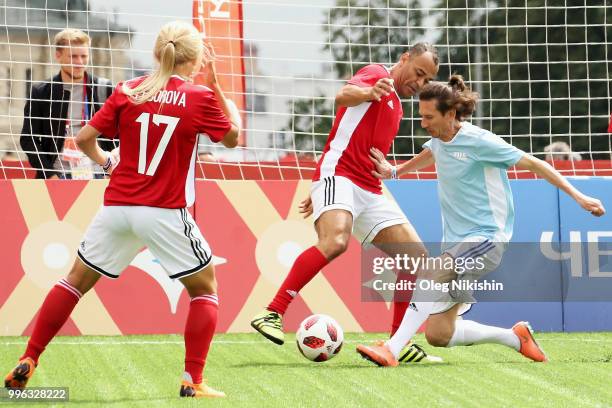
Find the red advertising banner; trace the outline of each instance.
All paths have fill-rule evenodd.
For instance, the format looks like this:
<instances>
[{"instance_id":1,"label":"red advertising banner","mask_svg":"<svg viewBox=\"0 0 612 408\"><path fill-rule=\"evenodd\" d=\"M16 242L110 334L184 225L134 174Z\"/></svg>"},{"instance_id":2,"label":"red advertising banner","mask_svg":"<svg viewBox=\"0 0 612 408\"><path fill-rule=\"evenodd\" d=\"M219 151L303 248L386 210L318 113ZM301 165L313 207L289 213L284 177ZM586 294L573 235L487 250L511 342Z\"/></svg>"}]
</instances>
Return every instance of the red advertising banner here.
<instances>
[{"instance_id":1,"label":"red advertising banner","mask_svg":"<svg viewBox=\"0 0 612 408\"><path fill-rule=\"evenodd\" d=\"M217 56L215 65L221 86L227 97L233 101L241 112L244 112L246 103L244 67L243 56L243 31L242 2L238 0L193 0L193 22L195 26L212 45ZM246 117L242 114L243 128L246 128ZM239 145L244 145L244 135L239 140ZM201 80L197 76L195 82L199 84Z\"/></svg>"},{"instance_id":2,"label":"red advertising banner","mask_svg":"<svg viewBox=\"0 0 612 408\"><path fill-rule=\"evenodd\" d=\"M202 181L196 183L197 205L195 209L195 219L212 249L219 286L220 312L217 330L221 332L250 332L249 320L269 302L300 252L317 242L311 219L304 220L297 210L298 204L309 192L310 181ZM15 180L0 182L0 199L3 204L0 219L3 227L0 244L5 265L0 293L0 335L21 335L30 333L32 322L48 290L61 278L67 274L74 260L76 249L88 225L100 207L106 181ZM169 279L153 255L145 247L118 280L103 278L80 302L60 334L119 334L182 333L188 307L188 296L180 282ZM383 302L360 302L360 246L353 240L348 251L328 266L304 288L286 315L286 329L295 330L300 321L312 313L325 313L334 317L346 331L388 331L390 323L390 305Z\"/></svg>"}]
</instances>

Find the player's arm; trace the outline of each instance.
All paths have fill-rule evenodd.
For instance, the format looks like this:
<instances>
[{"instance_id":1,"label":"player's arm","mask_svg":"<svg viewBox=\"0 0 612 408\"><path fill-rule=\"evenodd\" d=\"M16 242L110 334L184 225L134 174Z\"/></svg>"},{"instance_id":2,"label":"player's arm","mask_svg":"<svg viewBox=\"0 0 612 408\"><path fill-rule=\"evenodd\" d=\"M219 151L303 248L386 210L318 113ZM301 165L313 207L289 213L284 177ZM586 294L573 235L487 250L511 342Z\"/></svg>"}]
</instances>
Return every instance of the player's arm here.
<instances>
[{"instance_id":1,"label":"player's arm","mask_svg":"<svg viewBox=\"0 0 612 408\"><path fill-rule=\"evenodd\" d=\"M76 143L82 152L92 160L103 168L106 172L110 174L116 163L112 154L101 149L96 140L98 136L102 133L90 125L85 125L79 132L76 137Z\"/></svg>"},{"instance_id":2,"label":"player's arm","mask_svg":"<svg viewBox=\"0 0 612 408\"><path fill-rule=\"evenodd\" d=\"M525 153L522 158L515 165L517 168L531 171L563 191L575 200L581 207L595 216L601 216L605 214L605 209L600 200L586 195L581 192L571 185L568 180L548 163L533 156Z\"/></svg>"},{"instance_id":3,"label":"player's arm","mask_svg":"<svg viewBox=\"0 0 612 408\"><path fill-rule=\"evenodd\" d=\"M351 84L347 84L340 89L335 98L335 101L338 106L351 107L356 106L364 102L374 101L380 101L382 96L386 96L393 92L393 81L389 78L382 78L377 81L375 85L370 87L363 87Z\"/></svg>"},{"instance_id":4,"label":"player's arm","mask_svg":"<svg viewBox=\"0 0 612 408\"><path fill-rule=\"evenodd\" d=\"M401 164L396 167L397 177L403 174L420 170L435 164L435 160L432 153L431 149L425 148L422 152L405 163Z\"/></svg>"},{"instance_id":5,"label":"player's arm","mask_svg":"<svg viewBox=\"0 0 612 408\"><path fill-rule=\"evenodd\" d=\"M226 147L233 148L237 146L242 123L240 114L235 104L226 98L218 80L213 59L206 64L208 76L207 74L207 80L208 84L213 91L221 109L225 115L230 121L231 127L220 142Z\"/></svg>"},{"instance_id":6,"label":"player's arm","mask_svg":"<svg viewBox=\"0 0 612 408\"><path fill-rule=\"evenodd\" d=\"M231 129L226 133L221 142L225 147L232 148L236 147L238 144L238 138L240 133L241 123L240 115L236 105L226 99L221 88L218 84L214 84L213 89L216 97L223 112L230 121L231 123Z\"/></svg>"},{"instance_id":7,"label":"player's arm","mask_svg":"<svg viewBox=\"0 0 612 408\"><path fill-rule=\"evenodd\" d=\"M375 170L372 170L372 175L380 179L398 178L400 175L419 170L426 167L433 165L435 161L431 150L427 148L410 160L397 166L392 166L385 158L381 151L375 148L370 148L370 160L375 164Z\"/></svg>"},{"instance_id":8,"label":"player's arm","mask_svg":"<svg viewBox=\"0 0 612 408\"><path fill-rule=\"evenodd\" d=\"M112 135L118 135L118 130L117 128L119 107L121 103L118 98L121 93L122 83L119 83L113 93L107 99L101 109L97 111L89 123L80 130L75 139L77 145L85 155L89 157L94 162L101 166L106 173L110 174L118 163L119 149L117 148L110 152L105 151L98 146L97 137L102 134L109 136Z\"/></svg>"}]
</instances>

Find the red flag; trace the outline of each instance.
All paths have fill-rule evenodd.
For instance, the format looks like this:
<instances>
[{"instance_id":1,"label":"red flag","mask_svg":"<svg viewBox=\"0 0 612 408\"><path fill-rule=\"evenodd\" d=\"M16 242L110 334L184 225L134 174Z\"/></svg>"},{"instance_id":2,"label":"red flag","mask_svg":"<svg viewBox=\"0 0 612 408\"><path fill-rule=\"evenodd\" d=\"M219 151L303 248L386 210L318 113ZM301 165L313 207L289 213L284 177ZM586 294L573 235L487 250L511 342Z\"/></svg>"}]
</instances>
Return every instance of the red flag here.
<instances>
[{"instance_id":1,"label":"red flag","mask_svg":"<svg viewBox=\"0 0 612 408\"><path fill-rule=\"evenodd\" d=\"M193 0L193 24L208 40L213 46L217 56L216 67L220 84L226 96L234 102L240 111L244 112L246 104L244 66L243 57L243 33L242 0ZM244 133L239 137L239 144L244 145ZM246 118L243 113L242 117L243 129L246 128ZM195 82L200 83L204 82L197 76Z\"/></svg>"}]
</instances>

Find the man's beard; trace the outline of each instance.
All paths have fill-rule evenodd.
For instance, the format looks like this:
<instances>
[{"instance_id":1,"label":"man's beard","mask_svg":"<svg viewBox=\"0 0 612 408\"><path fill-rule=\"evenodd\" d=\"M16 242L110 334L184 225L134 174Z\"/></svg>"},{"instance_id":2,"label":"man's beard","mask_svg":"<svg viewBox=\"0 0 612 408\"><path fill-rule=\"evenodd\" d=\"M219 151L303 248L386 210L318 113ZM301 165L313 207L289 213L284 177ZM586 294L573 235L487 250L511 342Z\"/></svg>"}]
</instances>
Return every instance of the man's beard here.
<instances>
[{"instance_id":1,"label":"man's beard","mask_svg":"<svg viewBox=\"0 0 612 408\"><path fill-rule=\"evenodd\" d=\"M80 73L78 73L74 71L71 69L63 69L63 72L72 80L82 80L84 76L84 70L80 71Z\"/></svg>"}]
</instances>

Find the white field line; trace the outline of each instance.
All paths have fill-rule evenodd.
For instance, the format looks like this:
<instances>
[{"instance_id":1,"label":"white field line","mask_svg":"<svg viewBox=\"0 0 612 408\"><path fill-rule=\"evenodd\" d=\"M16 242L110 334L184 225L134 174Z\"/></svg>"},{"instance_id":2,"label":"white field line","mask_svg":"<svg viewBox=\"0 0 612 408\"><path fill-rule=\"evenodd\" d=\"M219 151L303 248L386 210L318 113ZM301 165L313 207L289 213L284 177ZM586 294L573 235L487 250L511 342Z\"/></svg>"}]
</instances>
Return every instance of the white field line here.
<instances>
[{"instance_id":1,"label":"white field line","mask_svg":"<svg viewBox=\"0 0 612 408\"><path fill-rule=\"evenodd\" d=\"M599 406L584 393L578 395L571 390L568 390L566 387L560 386L551 381L547 381L542 377L529 374L520 369L501 366L498 369L513 377L517 378L519 383L523 384L527 383L531 383L533 388L538 388L542 390L542 392L549 393L553 393L565 399L565 401L571 403L567 405L585 405L593 407ZM574 400L573 404L568 400Z\"/></svg>"},{"instance_id":2,"label":"white field line","mask_svg":"<svg viewBox=\"0 0 612 408\"><path fill-rule=\"evenodd\" d=\"M81 341L59 340L51 342L51 345L184 345L183 340L132 340L109 340L102 341L98 340L86 341L88 340ZM547 342L551 341L564 342L577 342L600 343L607 343L612 344L612 339L580 339L574 338L570 339L561 337L547 338L541 338L537 340L540 342ZM213 344L267 344L271 342L264 340L213 340ZM0 346L26 345L26 340L20 341L9 341L3 342L0 337ZM344 343L353 344L372 341L372 339L359 339L345 340Z\"/></svg>"}]
</instances>

